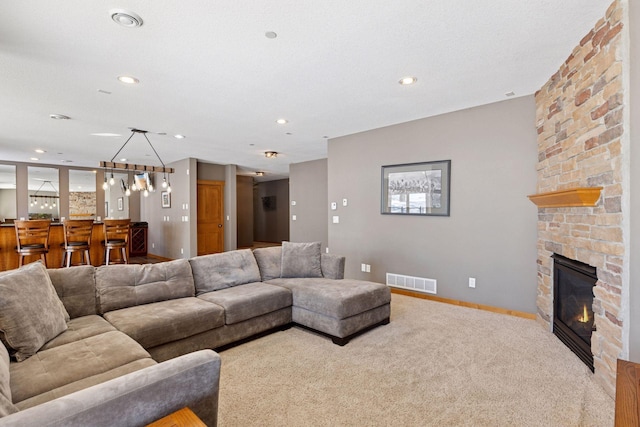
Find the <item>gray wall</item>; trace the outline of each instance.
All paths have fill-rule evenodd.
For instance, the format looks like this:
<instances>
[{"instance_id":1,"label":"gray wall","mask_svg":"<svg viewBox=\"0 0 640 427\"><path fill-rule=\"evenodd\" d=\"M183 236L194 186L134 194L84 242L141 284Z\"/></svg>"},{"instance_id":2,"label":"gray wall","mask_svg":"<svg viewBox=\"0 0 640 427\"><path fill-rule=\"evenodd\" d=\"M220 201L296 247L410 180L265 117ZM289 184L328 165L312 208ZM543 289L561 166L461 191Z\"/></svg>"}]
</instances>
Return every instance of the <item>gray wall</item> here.
<instances>
[{"instance_id":1,"label":"gray wall","mask_svg":"<svg viewBox=\"0 0 640 427\"><path fill-rule=\"evenodd\" d=\"M251 247L253 244L253 225L254 219L253 196L253 177L249 176L237 176L237 243L238 247Z\"/></svg>"},{"instance_id":2,"label":"gray wall","mask_svg":"<svg viewBox=\"0 0 640 427\"><path fill-rule=\"evenodd\" d=\"M630 225L632 238L630 244L630 264L629 268L630 280L629 355L629 360L640 363L640 241L638 237L640 232L640 5L636 2L629 1L627 5L629 11L630 51L630 89L628 106L630 111L630 120L625 120L625 125L630 130L631 146L630 189L631 206Z\"/></svg>"},{"instance_id":3,"label":"gray wall","mask_svg":"<svg viewBox=\"0 0 640 427\"><path fill-rule=\"evenodd\" d=\"M0 189L0 222L6 219L16 219L17 213L17 200L16 189Z\"/></svg>"},{"instance_id":4,"label":"gray wall","mask_svg":"<svg viewBox=\"0 0 640 427\"><path fill-rule=\"evenodd\" d=\"M329 247L331 252L346 256L345 277L385 282L385 273L390 272L437 279L438 296L534 313L536 305L536 253L537 209L525 196L536 192L537 146L535 124L535 106L533 95L329 140L328 151L328 193L330 202L348 198L348 207L338 206L339 224L329 224ZM451 159L451 217L423 217L380 214L381 165L386 165ZM371 273L360 273L360 263L371 264ZM468 287L468 277L477 278L477 288Z\"/></svg>"},{"instance_id":5,"label":"gray wall","mask_svg":"<svg viewBox=\"0 0 640 427\"><path fill-rule=\"evenodd\" d=\"M196 217L197 211L195 194L193 190L196 186L196 174L190 174L190 170L196 170L196 159L186 159L166 165L175 168L175 173L171 174L170 179L172 189L171 196L171 208L162 208L161 201L161 174L155 174L154 184L157 189L146 197L140 197L141 220L148 222L148 253L171 259L188 258L196 255L197 251L196 232Z\"/></svg>"},{"instance_id":6,"label":"gray wall","mask_svg":"<svg viewBox=\"0 0 640 427\"><path fill-rule=\"evenodd\" d=\"M292 242L307 242L318 241L322 242L323 250L328 246L328 193L327 158L303 163L291 164L289 169L290 175L290 238ZM292 221L295 214L296 220Z\"/></svg>"},{"instance_id":7,"label":"gray wall","mask_svg":"<svg viewBox=\"0 0 640 427\"><path fill-rule=\"evenodd\" d=\"M289 179L284 179L258 183L254 188L254 240L268 242L278 242L289 240ZM265 210L263 207L262 198L269 196L276 196L276 208L272 210Z\"/></svg>"}]
</instances>

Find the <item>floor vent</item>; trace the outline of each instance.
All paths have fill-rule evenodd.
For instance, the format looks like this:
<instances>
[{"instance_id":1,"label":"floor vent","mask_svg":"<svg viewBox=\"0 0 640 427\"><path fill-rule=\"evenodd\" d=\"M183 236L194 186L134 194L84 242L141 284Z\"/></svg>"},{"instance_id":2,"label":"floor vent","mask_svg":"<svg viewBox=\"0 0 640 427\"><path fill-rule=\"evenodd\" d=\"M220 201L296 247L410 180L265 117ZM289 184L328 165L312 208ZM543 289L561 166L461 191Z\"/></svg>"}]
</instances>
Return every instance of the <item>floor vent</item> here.
<instances>
[{"instance_id":1,"label":"floor vent","mask_svg":"<svg viewBox=\"0 0 640 427\"><path fill-rule=\"evenodd\" d=\"M437 281L433 279L423 278L391 273L386 273L386 284L389 286L420 292L435 294L437 293Z\"/></svg>"}]
</instances>

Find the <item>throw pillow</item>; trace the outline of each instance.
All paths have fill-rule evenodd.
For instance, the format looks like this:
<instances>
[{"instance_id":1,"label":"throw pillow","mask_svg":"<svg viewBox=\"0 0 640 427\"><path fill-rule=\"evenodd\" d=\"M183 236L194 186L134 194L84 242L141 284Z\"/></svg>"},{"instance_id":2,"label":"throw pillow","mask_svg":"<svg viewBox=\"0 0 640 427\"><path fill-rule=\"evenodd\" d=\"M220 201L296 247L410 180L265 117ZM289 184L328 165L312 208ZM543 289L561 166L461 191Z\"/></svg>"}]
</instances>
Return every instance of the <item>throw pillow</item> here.
<instances>
[{"instance_id":1,"label":"throw pillow","mask_svg":"<svg viewBox=\"0 0 640 427\"><path fill-rule=\"evenodd\" d=\"M305 243L301 243L283 242L282 247L281 278L307 278L322 277L321 262L321 242Z\"/></svg>"},{"instance_id":2,"label":"throw pillow","mask_svg":"<svg viewBox=\"0 0 640 427\"><path fill-rule=\"evenodd\" d=\"M39 261L0 276L0 334L6 345L15 351L14 355L17 361L22 361L33 355L47 342L66 330L69 317L55 290L44 265Z\"/></svg>"}]
</instances>

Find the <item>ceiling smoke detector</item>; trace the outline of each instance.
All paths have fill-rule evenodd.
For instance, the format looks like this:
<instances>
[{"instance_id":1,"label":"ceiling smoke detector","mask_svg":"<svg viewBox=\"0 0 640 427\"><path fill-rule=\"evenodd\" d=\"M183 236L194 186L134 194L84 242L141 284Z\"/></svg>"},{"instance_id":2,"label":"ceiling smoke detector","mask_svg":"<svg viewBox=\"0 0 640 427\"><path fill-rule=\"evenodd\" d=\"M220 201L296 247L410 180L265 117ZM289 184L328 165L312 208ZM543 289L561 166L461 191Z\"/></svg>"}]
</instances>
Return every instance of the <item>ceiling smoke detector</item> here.
<instances>
[{"instance_id":1,"label":"ceiling smoke detector","mask_svg":"<svg viewBox=\"0 0 640 427\"><path fill-rule=\"evenodd\" d=\"M141 17L135 13L122 9L114 9L109 12L113 21L124 27L130 28L134 28L142 26L143 22Z\"/></svg>"}]
</instances>

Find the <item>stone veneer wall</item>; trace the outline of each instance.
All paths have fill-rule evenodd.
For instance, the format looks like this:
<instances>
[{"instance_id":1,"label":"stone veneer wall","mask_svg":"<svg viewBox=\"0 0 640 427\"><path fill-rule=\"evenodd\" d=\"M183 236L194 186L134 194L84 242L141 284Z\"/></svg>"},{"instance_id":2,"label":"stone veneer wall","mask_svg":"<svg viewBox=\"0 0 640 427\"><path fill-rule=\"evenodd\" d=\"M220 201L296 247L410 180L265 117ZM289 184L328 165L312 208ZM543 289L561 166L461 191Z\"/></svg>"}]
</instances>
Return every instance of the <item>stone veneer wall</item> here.
<instances>
[{"instance_id":1,"label":"stone veneer wall","mask_svg":"<svg viewBox=\"0 0 640 427\"><path fill-rule=\"evenodd\" d=\"M69 211L71 219L90 219L96 216L96 192L69 192Z\"/></svg>"},{"instance_id":2,"label":"stone veneer wall","mask_svg":"<svg viewBox=\"0 0 640 427\"><path fill-rule=\"evenodd\" d=\"M549 327L553 317L553 262L550 256L554 253L597 267L598 282L594 288L594 309L596 330L592 337L592 350L594 354L595 376L612 397L615 393L616 359L623 355L623 324L625 317L623 294L625 261L627 257L624 242L624 201L625 167L625 133L623 121L623 21L625 10L620 0L615 0L608 9L606 14L580 42L565 62L535 96L539 154L538 173L538 193L581 187L604 187L596 207L562 208L545 208L539 210L538 233L538 320Z\"/></svg>"}]
</instances>

